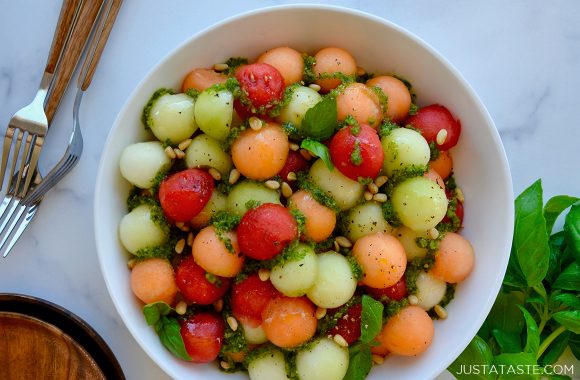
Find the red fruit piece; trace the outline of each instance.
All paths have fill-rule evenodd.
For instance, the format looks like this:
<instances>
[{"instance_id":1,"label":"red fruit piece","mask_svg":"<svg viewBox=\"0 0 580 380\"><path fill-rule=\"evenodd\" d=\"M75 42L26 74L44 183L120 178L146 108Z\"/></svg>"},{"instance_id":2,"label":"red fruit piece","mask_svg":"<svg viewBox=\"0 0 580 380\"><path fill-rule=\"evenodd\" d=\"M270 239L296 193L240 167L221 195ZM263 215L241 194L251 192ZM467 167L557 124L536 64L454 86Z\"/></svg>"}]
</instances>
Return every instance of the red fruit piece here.
<instances>
[{"instance_id":1,"label":"red fruit piece","mask_svg":"<svg viewBox=\"0 0 580 380\"><path fill-rule=\"evenodd\" d=\"M342 317L338 319L336 326L329 330L328 334L333 336L337 334L341 335L349 344L349 345L355 342L360 338L361 334L361 322L362 304L358 303L360 304L355 304L349 307L346 313Z\"/></svg>"},{"instance_id":2,"label":"red fruit piece","mask_svg":"<svg viewBox=\"0 0 580 380\"><path fill-rule=\"evenodd\" d=\"M448 150L457 144L461 131L461 124L459 120L455 120L450 111L442 105L434 104L419 109L417 113L406 120L405 124L410 124L415 128L419 130L427 142L435 142L438 149L443 150ZM437 144L437 136L442 129L446 130L447 134L443 144Z\"/></svg>"},{"instance_id":3,"label":"red fruit piece","mask_svg":"<svg viewBox=\"0 0 580 380\"><path fill-rule=\"evenodd\" d=\"M270 281L261 281L257 274L252 274L238 283L233 284L231 292L231 305L233 315L240 321L253 327L259 326L262 322L262 313L269 301L282 295L273 287Z\"/></svg>"},{"instance_id":4,"label":"red fruit piece","mask_svg":"<svg viewBox=\"0 0 580 380\"><path fill-rule=\"evenodd\" d=\"M225 325L223 319L219 315L209 312L201 312L196 314L191 315L186 319L180 322L180 333L183 339L186 350L190 356L192 362L199 363L203 363L210 362L216 359L219 353L224 337Z\"/></svg>"},{"instance_id":5,"label":"red fruit piece","mask_svg":"<svg viewBox=\"0 0 580 380\"><path fill-rule=\"evenodd\" d=\"M402 299L407 296L407 291L406 280L404 275L398 282L391 286L383 289L369 287L365 287L366 293L375 299L380 301L384 301L386 296L390 300L394 300L398 301Z\"/></svg>"},{"instance_id":6,"label":"red fruit piece","mask_svg":"<svg viewBox=\"0 0 580 380\"><path fill-rule=\"evenodd\" d=\"M346 176L351 179L356 180L360 177L364 178L368 177L375 178L378 174L382 167L384 154L378 134L373 128L366 124L362 124L358 127L354 126L348 126L338 131L331 140L329 148L332 161L337 168Z\"/></svg>"},{"instance_id":7,"label":"red fruit piece","mask_svg":"<svg viewBox=\"0 0 580 380\"><path fill-rule=\"evenodd\" d=\"M179 289L186 299L192 302L203 305L208 305L213 303L223 297L229 288L230 282L230 278L221 277L209 274L205 270L195 263L194 258L191 256L183 260L178 264L175 272L176 282Z\"/></svg>"},{"instance_id":8,"label":"red fruit piece","mask_svg":"<svg viewBox=\"0 0 580 380\"><path fill-rule=\"evenodd\" d=\"M161 183L159 190L159 198L161 206L167 218L174 222L188 222L202 210L208 202L211 197L214 187L214 181L210 174L204 170L192 168L175 173L165 178Z\"/></svg>"},{"instance_id":9,"label":"red fruit piece","mask_svg":"<svg viewBox=\"0 0 580 380\"><path fill-rule=\"evenodd\" d=\"M287 157L286 161L283 167L278 174L283 180L288 181L288 173L292 172L297 173L304 170L308 168L308 162L299 152L290 150Z\"/></svg>"},{"instance_id":10,"label":"red fruit piece","mask_svg":"<svg viewBox=\"0 0 580 380\"><path fill-rule=\"evenodd\" d=\"M298 226L292 214L284 207L280 205L271 203L266 203L246 212L242 218L237 229L237 234L240 250L249 257L259 260L264 260L271 259L279 253L293 240L297 238L298 234Z\"/></svg>"},{"instance_id":11,"label":"red fruit piece","mask_svg":"<svg viewBox=\"0 0 580 380\"><path fill-rule=\"evenodd\" d=\"M285 86L283 77L277 69L270 65L265 63L255 63L247 65L241 66L236 72L235 76L240 85L242 93L242 104L247 112L239 111L239 102L236 109L241 117L245 115L254 113L272 108L278 102L282 99L284 92Z\"/></svg>"}]
</instances>

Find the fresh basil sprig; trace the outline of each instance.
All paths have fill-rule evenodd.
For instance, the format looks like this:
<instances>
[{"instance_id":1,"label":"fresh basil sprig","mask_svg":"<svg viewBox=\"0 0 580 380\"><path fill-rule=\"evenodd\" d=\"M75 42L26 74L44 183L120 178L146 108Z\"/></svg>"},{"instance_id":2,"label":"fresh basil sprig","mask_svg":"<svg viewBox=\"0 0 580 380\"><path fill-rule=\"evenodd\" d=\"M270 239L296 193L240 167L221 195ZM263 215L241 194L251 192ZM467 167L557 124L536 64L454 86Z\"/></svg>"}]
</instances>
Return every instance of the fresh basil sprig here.
<instances>
[{"instance_id":1,"label":"fresh basil sprig","mask_svg":"<svg viewBox=\"0 0 580 380\"><path fill-rule=\"evenodd\" d=\"M189 361L192 359L187 352L180 331L180 326L177 318L169 316L176 313L166 302L155 302L144 306L143 313L148 324L148 325L153 326L162 343L172 354L181 359Z\"/></svg>"},{"instance_id":2,"label":"fresh basil sprig","mask_svg":"<svg viewBox=\"0 0 580 380\"><path fill-rule=\"evenodd\" d=\"M515 221L514 236L509 263L503 285L491 311L476 337L448 369L458 379L538 379L542 376L556 379L572 379L565 373L554 374L549 369L569 346L576 359L580 359L580 198L562 195L553 197L543 206L542 182L538 180L518 196L515 202ZM568 209L562 230L552 233L556 220Z\"/></svg>"},{"instance_id":3,"label":"fresh basil sprig","mask_svg":"<svg viewBox=\"0 0 580 380\"><path fill-rule=\"evenodd\" d=\"M306 112L304 117L301 122L300 132L304 137L320 141L328 139L333 135L337 125L337 109L336 98L329 96L325 96L322 100L317 103Z\"/></svg>"},{"instance_id":4,"label":"fresh basil sprig","mask_svg":"<svg viewBox=\"0 0 580 380\"><path fill-rule=\"evenodd\" d=\"M321 158L329 170L333 170L334 168L328 147L322 143L311 139L304 139L301 144L301 148L305 149L315 156Z\"/></svg>"}]
</instances>

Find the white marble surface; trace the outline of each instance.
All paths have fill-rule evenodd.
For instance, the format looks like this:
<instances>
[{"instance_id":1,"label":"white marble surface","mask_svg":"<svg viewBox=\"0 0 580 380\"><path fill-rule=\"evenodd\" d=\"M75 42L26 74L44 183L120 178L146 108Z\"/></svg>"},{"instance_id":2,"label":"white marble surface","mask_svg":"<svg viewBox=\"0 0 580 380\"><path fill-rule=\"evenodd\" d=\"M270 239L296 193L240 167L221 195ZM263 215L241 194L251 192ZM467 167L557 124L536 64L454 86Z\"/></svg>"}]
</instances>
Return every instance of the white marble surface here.
<instances>
[{"instance_id":1,"label":"white marble surface","mask_svg":"<svg viewBox=\"0 0 580 380\"><path fill-rule=\"evenodd\" d=\"M499 129L510 163L516 195L539 177L543 179L546 196L564 193L580 196L580 119L578 93L580 83L580 1L505 1L501 0L432 2L427 0L404 1L337 0L319 2L355 8L386 18L413 32L447 57L463 74L483 100ZM126 98L148 70L163 56L192 34L222 19L248 10L292 2L267 0L205 2L181 0L166 2L151 0L125 0L93 81L83 100L81 119L85 148L82 159L73 172L46 197L36 217L9 257L0 261L0 292L17 292L44 298L68 308L91 324L106 340L118 358L128 379L167 379L166 375L145 355L124 326L109 297L98 265L93 234L92 204L97 166L108 131ZM60 7L60 1L0 0L0 127L6 125L12 113L32 99L42 73ZM42 166L48 167L55 163L65 147L71 128L74 91L69 91L55 120L44 149Z\"/></svg>"}]
</instances>

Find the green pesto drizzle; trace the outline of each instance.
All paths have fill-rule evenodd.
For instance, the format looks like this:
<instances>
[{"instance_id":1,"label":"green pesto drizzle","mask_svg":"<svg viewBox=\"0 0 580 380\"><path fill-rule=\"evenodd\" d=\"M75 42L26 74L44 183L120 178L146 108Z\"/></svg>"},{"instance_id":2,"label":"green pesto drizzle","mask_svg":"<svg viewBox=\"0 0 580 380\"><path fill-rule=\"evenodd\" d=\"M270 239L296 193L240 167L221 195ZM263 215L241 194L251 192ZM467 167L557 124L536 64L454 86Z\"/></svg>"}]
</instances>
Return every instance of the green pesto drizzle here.
<instances>
[{"instance_id":1,"label":"green pesto drizzle","mask_svg":"<svg viewBox=\"0 0 580 380\"><path fill-rule=\"evenodd\" d=\"M298 184L299 188L306 191L310 193L315 200L319 203L329 208L338 213L340 209L333 198L327 194L322 190L312 183L309 176L307 172L299 172L298 175Z\"/></svg>"},{"instance_id":2,"label":"green pesto drizzle","mask_svg":"<svg viewBox=\"0 0 580 380\"><path fill-rule=\"evenodd\" d=\"M164 95L171 94L175 93L171 89L167 88L160 88L155 91L148 101L144 108L142 112L141 119L142 124L146 129L150 129L152 121L151 120L151 112L152 108L157 100Z\"/></svg>"},{"instance_id":3,"label":"green pesto drizzle","mask_svg":"<svg viewBox=\"0 0 580 380\"><path fill-rule=\"evenodd\" d=\"M363 159L360 145L360 141L357 139L355 139L353 150L351 153L350 158L351 163L356 166L359 166L363 164Z\"/></svg>"},{"instance_id":4,"label":"green pesto drizzle","mask_svg":"<svg viewBox=\"0 0 580 380\"><path fill-rule=\"evenodd\" d=\"M234 75L237 68L243 65L248 64L248 59L247 59L243 57L231 57L224 63L228 65L228 67L223 73L228 76L230 76Z\"/></svg>"},{"instance_id":5,"label":"green pesto drizzle","mask_svg":"<svg viewBox=\"0 0 580 380\"><path fill-rule=\"evenodd\" d=\"M314 66L316 62L316 60L314 57L307 54L302 55L304 63L303 78L305 84L309 84L315 82L316 78L316 74L314 72Z\"/></svg>"},{"instance_id":6,"label":"green pesto drizzle","mask_svg":"<svg viewBox=\"0 0 580 380\"><path fill-rule=\"evenodd\" d=\"M231 241L225 234L227 232L232 230L237 227L239 223L241 218L237 215L230 213L226 211L220 211L213 215L210 223L214 226L216 234L219 240L223 242L226 248L230 253L234 254L236 253Z\"/></svg>"}]
</instances>

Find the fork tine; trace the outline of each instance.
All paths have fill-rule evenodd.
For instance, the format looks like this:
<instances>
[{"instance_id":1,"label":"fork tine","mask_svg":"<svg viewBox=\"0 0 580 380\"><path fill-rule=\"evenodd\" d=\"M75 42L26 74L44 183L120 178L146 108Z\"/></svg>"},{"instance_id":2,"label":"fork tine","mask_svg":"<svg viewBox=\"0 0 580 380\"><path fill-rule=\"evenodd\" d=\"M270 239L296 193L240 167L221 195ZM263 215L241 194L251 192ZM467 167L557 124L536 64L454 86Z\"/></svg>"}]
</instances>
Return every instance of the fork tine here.
<instances>
[{"instance_id":1,"label":"fork tine","mask_svg":"<svg viewBox=\"0 0 580 380\"><path fill-rule=\"evenodd\" d=\"M33 144L30 158L27 164L29 165L26 171L23 170L25 169L21 166L20 172L25 174L25 181L24 185L20 190L20 197L24 197L28 191L31 181L35 174L39 157L44 141L44 137L35 135L32 141Z\"/></svg>"},{"instance_id":2,"label":"fork tine","mask_svg":"<svg viewBox=\"0 0 580 380\"><path fill-rule=\"evenodd\" d=\"M10 225L7 229L3 229L0 233L0 251L4 251L4 246L7 241L12 234L16 231L16 225L22 224L23 220L22 216L26 208L26 206L21 205L17 205L16 210L16 215L9 219Z\"/></svg>"},{"instance_id":3,"label":"fork tine","mask_svg":"<svg viewBox=\"0 0 580 380\"><path fill-rule=\"evenodd\" d=\"M9 191L13 191L10 189L18 189L19 177L16 178L17 182L15 186L13 182L15 178L14 173L15 175L15 170L17 163L19 155L20 148L24 134L24 132L20 129L16 129L17 133L16 138L16 143L14 148L12 160L10 168L9 176L8 181L8 187ZM12 144L10 144L8 152L11 152L10 148Z\"/></svg>"},{"instance_id":4,"label":"fork tine","mask_svg":"<svg viewBox=\"0 0 580 380\"><path fill-rule=\"evenodd\" d=\"M10 154L10 150L13 140L15 129L9 126L6 132L4 140L3 149L2 160L0 170L0 190L3 188L4 180L3 181L5 175L8 162L8 158Z\"/></svg>"},{"instance_id":5,"label":"fork tine","mask_svg":"<svg viewBox=\"0 0 580 380\"><path fill-rule=\"evenodd\" d=\"M14 233L9 234L9 238L8 245L4 246L0 248L0 252L5 259L10 252L12 248L22 234L22 233L27 226L30 221L34 216L37 210L38 205L36 204L32 206L27 206L24 213L19 220L18 227L12 232Z\"/></svg>"},{"instance_id":6,"label":"fork tine","mask_svg":"<svg viewBox=\"0 0 580 380\"><path fill-rule=\"evenodd\" d=\"M11 219L15 211L18 207L20 203L19 200L15 200L13 197L8 207L6 212L2 215L2 218L0 222L0 237Z\"/></svg>"},{"instance_id":7,"label":"fork tine","mask_svg":"<svg viewBox=\"0 0 580 380\"><path fill-rule=\"evenodd\" d=\"M30 153L30 149L32 141L34 137L31 133L24 131L22 136L26 135L25 144L24 142L24 147L21 155L19 171L20 175L16 176L17 180L15 187L14 194L16 194L22 189L21 184L22 179L24 178L26 174L24 171L25 168L28 164ZM14 163L17 164L17 157L14 157ZM13 169L10 174L11 175L16 173Z\"/></svg>"}]
</instances>

